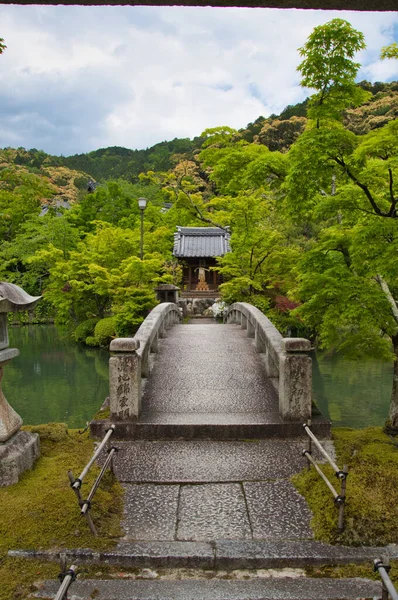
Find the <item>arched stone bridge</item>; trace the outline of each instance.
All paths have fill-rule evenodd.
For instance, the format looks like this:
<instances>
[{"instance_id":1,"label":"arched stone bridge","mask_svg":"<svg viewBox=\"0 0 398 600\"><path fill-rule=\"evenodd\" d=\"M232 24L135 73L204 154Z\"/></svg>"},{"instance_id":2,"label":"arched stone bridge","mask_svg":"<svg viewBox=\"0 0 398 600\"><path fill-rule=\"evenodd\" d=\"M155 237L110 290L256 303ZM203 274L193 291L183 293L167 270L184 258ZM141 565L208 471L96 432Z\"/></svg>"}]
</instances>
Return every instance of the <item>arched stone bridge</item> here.
<instances>
[{"instance_id":1,"label":"arched stone bridge","mask_svg":"<svg viewBox=\"0 0 398 600\"><path fill-rule=\"evenodd\" d=\"M120 338L112 341L110 348L113 355L110 361L110 418L116 425L116 437L127 439L213 439L217 440L300 436L304 422L311 418L311 359L308 355L311 342L301 338L284 338L262 312L248 303L235 303L229 309L223 325L216 323L181 324L179 309L174 303L163 303L151 311L134 338ZM313 418L313 429L323 436L329 433L329 422L318 416ZM99 434L104 425L98 422L92 424L92 433Z\"/></svg>"},{"instance_id":2,"label":"arched stone bridge","mask_svg":"<svg viewBox=\"0 0 398 600\"><path fill-rule=\"evenodd\" d=\"M178 306L164 302L152 311L133 338L115 340L111 343L110 376L110 418L115 425L117 453L113 470L125 489L123 535L109 560L122 561L126 564L229 568L300 566L315 560L323 563L334 550L313 540L310 510L289 479L307 465L302 452L307 445L303 438L303 421L311 415L311 361L308 355L309 341L301 339L284 339L267 318L253 306L243 303L231 305L224 324L209 322L182 325ZM319 416L313 419L313 430L322 438L329 436L329 423ZM99 437L110 424L109 420L91 422L91 432Z\"/></svg>"}]
</instances>

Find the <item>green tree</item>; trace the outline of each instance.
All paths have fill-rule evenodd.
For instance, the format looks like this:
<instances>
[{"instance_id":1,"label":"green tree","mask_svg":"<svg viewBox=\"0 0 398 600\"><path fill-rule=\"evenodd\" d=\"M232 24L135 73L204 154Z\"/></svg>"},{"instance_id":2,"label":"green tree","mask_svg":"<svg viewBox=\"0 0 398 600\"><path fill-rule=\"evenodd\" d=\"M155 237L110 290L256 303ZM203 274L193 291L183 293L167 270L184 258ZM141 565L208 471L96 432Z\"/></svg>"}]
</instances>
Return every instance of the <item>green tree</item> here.
<instances>
[{"instance_id":1,"label":"green tree","mask_svg":"<svg viewBox=\"0 0 398 600\"><path fill-rule=\"evenodd\" d=\"M397 213L398 193L398 121L392 121L383 127L359 138L338 124L305 132L292 149L290 159L290 170L287 180L289 208L296 218L306 219L314 223L315 234L310 243L311 248L299 264L298 273L300 282L295 298L303 303L296 312L304 322L316 331L322 347L347 353L353 356L368 355L393 358L394 362L394 374L389 418L393 428L398 429L398 310L396 302L398 295L396 250L398 246Z\"/></svg>"},{"instance_id":2,"label":"green tree","mask_svg":"<svg viewBox=\"0 0 398 600\"><path fill-rule=\"evenodd\" d=\"M0 38L0 54L2 54L7 47L4 43L4 39L2 38Z\"/></svg>"},{"instance_id":3,"label":"green tree","mask_svg":"<svg viewBox=\"0 0 398 600\"><path fill-rule=\"evenodd\" d=\"M317 93L310 98L308 114L310 118L318 120L318 126L320 119L341 118L342 111L351 106L357 106L365 101L370 95L354 83L360 64L354 61L355 54L366 47L363 34L353 28L349 22L338 18L323 25L315 27L304 46L299 49L299 53L304 59L297 68L302 74L301 86L315 89Z\"/></svg>"},{"instance_id":4,"label":"green tree","mask_svg":"<svg viewBox=\"0 0 398 600\"><path fill-rule=\"evenodd\" d=\"M398 46L397 42L395 42L387 46L384 46L381 51L381 58L382 60L387 59L394 59L392 58L398 59Z\"/></svg>"}]
</instances>

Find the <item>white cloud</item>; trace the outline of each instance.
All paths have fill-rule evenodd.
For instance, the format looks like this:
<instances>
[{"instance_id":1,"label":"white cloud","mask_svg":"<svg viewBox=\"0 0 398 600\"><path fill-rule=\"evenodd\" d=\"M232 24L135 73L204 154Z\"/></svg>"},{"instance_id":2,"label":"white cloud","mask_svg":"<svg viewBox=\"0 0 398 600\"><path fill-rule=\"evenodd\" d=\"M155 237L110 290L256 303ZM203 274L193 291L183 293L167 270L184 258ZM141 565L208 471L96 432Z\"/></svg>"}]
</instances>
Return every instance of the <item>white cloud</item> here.
<instances>
[{"instance_id":1,"label":"white cloud","mask_svg":"<svg viewBox=\"0 0 398 600\"><path fill-rule=\"evenodd\" d=\"M15 138L26 147L40 147L49 152L66 154L86 151L110 145L123 145L134 148L146 147L166 139L197 136L205 128L223 124L238 128L262 115L279 112L287 105L303 100L306 92L300 86L296 68L300 61L297 51L315 26L336 17L345 18L365 34L368 49L358 57L363 65L359 77L378 80L397 78L395 61L379 61L379 49L393 40L398 26L398 13L359 13L258 9L231 9L156 7L48 7L0 6L0 35L5 38L8 48L0 59L0 123L3 145L15 145ZM16 119L20 115L36 114L30 122L28 117Z\"/></svg>"}]
</instances>

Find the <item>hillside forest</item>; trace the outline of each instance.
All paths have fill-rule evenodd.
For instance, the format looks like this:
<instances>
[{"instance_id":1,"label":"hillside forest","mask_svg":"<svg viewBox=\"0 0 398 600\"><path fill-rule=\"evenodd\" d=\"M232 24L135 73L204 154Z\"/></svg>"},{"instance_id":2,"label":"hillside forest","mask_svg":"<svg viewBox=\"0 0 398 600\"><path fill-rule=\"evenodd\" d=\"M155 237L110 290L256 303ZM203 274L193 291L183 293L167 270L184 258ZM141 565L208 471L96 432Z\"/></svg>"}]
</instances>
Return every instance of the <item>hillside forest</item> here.
<instances>
[{"instance_id":1,"label":"hillside forest","mask_svg":"<svg viewBox=\"0 0 398 600\"><path fill-rule=\"evenodd\" d=\"M310 337L319 348L355 357L377 357L395 362L389 422L390 430L398 430L398 186L398 82L384 83L355 82L360 65L352 57L365 46L364 36L343 19L335 19L315 28L299 52L301 84L314 92L304 103L288 107L279 115L260 117L240 131L224 126L205 130L199 138L165 141L143 151L114 147L68 157L51 156L38 149L10 148L0 149L0 279L16 283L32 294L45 296L37 310L37 320L51 320L68 327L75 340L90 345L106 345L113 336L131 336L156 302L153 290L157 283L180 283L182 270L172 255L173 234L177 225L230 227L232 252L219 259L217 269L223 276L222 295L225 302L248 301L262 310L284 334ZM149 201L144 214L144 257L140 260L140 214L136 198L145 197ZM382 59L397 60L397 44L382 49ZM0 54L6 50L4 40L0 39Z\"/></svg>"}]
</instances>

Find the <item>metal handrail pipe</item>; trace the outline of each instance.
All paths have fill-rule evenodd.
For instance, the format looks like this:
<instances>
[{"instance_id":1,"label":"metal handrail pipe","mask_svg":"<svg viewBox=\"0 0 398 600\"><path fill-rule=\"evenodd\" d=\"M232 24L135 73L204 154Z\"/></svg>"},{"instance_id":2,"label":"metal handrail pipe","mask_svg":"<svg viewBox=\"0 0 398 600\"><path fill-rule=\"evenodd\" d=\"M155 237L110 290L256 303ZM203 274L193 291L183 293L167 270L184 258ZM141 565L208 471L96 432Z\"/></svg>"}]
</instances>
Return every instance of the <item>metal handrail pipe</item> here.
<instances>
[{"instance_id":1,"label":"metal handrail pipe","mask_svg":"<svg viewBox=\"0 0 398 600\"><path fill-rule=\"evenodd\" d=\"M72 565L69 570L69 571L65 576L62 582L60 587L57 592L56 597L55 595L54 600L63 600L72 582L75 580L76 576L76 571L77 567L74 565Z\"/></svg>"},{"instance_id":2,"label":"metal handrail pipe","mask_svg":"<svg viewBox=\"0 0 398 600\"><path fill-rule=\"evenodd\" d=\"M398 593L393 584L383 563L380 559L374 559L374 565L375 569L379 572L384 585L388 592L392 600L398 600Z\"/></svg>"},{"instance_id":3,"label":"metal handrail pipe","mask_svg":"<svg viewBox=\"0 0 398 600\"><path fill-rule=\"evenodd\" d=\"M333 460L323 447L316 437L312 432L307 424L304 424L303 426L306 432L311 439L315 444L318 449L321 453L327 460L332 467L336 474L338 475L343 472L341 471Z\"/></svg>"},{"instance_id":4,"label":"metal handrail pipe","mask_svg":"<svg viewBox=\"0 0 398 600\"><path fill-rule=\"evenodd\" d=\"M104 475L106 470L112 459L113 454L117 451L116 448L111 448L103 466L87 498L83 503L81 510L81 514L84 515L86 514L90 507L91 502L95 494Z\"/></svg>"},{"instance_id":5,"label":"metal handrail pipe","mask_svg":"<svg viewBox=\"0 0 398 600\"><path fill-rule=\"evenodd\" d=\"M78 489L81 487L83 479L87 474L92 465L98 457L101 452L109 439L113 433L115 429L115 424L111 424L106 434L90 460L79 476L75 481L72 486L74 489Z\"/></svg>"},{"instance_id":6,"label":"metal handrail pipe","mask_svg":"<svg viewBox=\"0 0 398 600\"><path fill-rule=\"evenodd\" d=\"M313 465L316 470L321 477L332 493L335 499L339 498L339 494L337 492L334 487L324 474L310 454L306 449L303 453L307 458Z\"/></svg>"}]
</instances>

